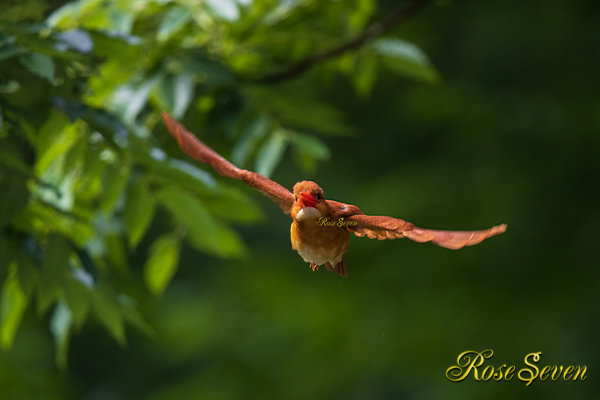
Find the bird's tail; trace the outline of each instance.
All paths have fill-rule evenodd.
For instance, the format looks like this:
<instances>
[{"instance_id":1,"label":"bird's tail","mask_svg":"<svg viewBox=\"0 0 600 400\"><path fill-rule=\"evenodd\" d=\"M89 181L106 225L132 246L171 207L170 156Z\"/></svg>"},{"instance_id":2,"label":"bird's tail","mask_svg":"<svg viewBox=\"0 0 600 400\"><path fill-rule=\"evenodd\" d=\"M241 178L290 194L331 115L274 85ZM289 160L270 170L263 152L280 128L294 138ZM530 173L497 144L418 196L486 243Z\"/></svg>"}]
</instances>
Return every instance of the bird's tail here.
<instances>
[{"instance_id":1,"label":"bird's tail","mask_svg":"<svg viewBox=\"0 0 600 400\"><path fill-rule=\"evenodd\" d=\"M328 261L327 261L325 265L327 269L328 270L336 273L343 277L347 277L347 272L344 263L343 258L340 262L334 265Z\"/></svg>"}]
</instances>

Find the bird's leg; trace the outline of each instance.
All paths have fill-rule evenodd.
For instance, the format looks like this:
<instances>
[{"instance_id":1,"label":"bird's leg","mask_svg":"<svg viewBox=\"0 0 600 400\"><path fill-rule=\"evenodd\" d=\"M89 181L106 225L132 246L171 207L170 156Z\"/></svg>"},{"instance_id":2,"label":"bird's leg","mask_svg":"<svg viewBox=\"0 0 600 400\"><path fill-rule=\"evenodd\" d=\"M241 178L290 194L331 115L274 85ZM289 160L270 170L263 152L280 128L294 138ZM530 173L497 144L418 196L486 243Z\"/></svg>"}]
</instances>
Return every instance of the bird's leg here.
<instances>
[{"instance_id":1,"label":"bird's leg","mask_svg":"<svg viewBox=\"0 0 600 400\"><path fill-rule=\"evenodd\" d=\"M320 266L321 265L316 265L314 262L310 262L310 267L312 268L313 272L316 270L318 271L318 269Z\"/></svg>"}]
</instances>

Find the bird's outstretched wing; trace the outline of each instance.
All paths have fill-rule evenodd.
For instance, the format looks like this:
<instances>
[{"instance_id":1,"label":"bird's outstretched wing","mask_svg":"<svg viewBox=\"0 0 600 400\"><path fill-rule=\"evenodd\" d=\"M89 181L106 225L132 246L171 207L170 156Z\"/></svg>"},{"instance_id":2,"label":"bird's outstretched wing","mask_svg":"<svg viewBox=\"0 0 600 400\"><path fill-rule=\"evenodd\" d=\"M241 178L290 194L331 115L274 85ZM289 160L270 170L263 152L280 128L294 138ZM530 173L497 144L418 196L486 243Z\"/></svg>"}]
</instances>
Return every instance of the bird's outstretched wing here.
<instances>
[{"instance_id":1,"label":"bird's outstretched wing","mask_svg":"<svg viewBox=\"0 0 600 400\"><path fill-rule=\"evenodd\" d=\"M291 216L291 208L295 198L291 192L277 183L254 172L239 168L234 165L218 154L198 139L180 123L174 119L167 113L163 111L162 115L168 130L172 136L176 139L181 149L188 155L214 168L216 172L224 176L244 181L249 185L257 189L270 198L282 208L284 213Z\"/></svg>"},{"instance_id":2,"label":"bird's outstretched wing","mask_svg":"<svg viewBox=\"0 0 600 400\"><path fill-rule=\"evenodd\" d=\"M396 218L384 216L374 216L359 214L345 218L347 229L359 237L367 236L368 238L381 240L388 239L393 239L406 237L412 240L420 243L425 242L431 242L443 247L450 249L458 249L477 244L488 238L505 232L506 228L506 224L502 224L485 230L469 231L456 231L436 230L420 228L409 222ZM356 225L351 224L356 221Z\"/></svg>"}]
</instances>

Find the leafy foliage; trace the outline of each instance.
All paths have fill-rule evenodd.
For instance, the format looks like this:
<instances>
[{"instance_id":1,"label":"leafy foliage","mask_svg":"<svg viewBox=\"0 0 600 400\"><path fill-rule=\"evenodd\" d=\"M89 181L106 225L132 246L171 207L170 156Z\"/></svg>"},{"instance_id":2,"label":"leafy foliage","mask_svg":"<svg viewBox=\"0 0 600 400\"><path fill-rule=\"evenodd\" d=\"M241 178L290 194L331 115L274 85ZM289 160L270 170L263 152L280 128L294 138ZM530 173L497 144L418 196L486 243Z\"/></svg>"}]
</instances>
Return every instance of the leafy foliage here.
<instances>
[{"instance_id":1,"label":"leafy foliage","mask_svg":"<svg viewBox=\"0 0 600 400\"><path fill-rule=\"evenodd\" d=\"M66 366L69 339L92 315L120 344L126 343L124 322L149 330L133 300L143 280L152 294L163 293L176 271L183 241L196 250L224 258L242 256L246 251L242 239L228 223L255 223L261 214L247 195L218 183L180 154L160 123L159 112L164 110L186 121L209 142L225 136L233 161L269 177L290 147L300 168L313 172L319 161L328 159L330 151L318 135L349 133L332 104L322 103L302 86L260 84L260 76L359 34L370 20L376 4L369 0L353 2L245 1L113 1L81 0L67 3L39 22L45 2L29 1L30 13L15 2L3 6L5 18L0 28L0 106L1 113L0 182L10 195L0 199L0 246L2 250L2 346L7 349L12 344L26 307L35 307L41 316L52 310L50 329L56 342L57 364ZM396 39L379 40L369 50L353 53L316 68L310 79L315 83L334 73L347 74L359 93L366 96L374 83L378 66L394 58L397 72L431 82L436 76L425 55L415 45ZM141 274L131 262L132 254L146 240L147 255L142 279L131 281L125 277ZM164 234L147 233L158 213L165 213L171 222Z\"/></svg>"}]
</instances>

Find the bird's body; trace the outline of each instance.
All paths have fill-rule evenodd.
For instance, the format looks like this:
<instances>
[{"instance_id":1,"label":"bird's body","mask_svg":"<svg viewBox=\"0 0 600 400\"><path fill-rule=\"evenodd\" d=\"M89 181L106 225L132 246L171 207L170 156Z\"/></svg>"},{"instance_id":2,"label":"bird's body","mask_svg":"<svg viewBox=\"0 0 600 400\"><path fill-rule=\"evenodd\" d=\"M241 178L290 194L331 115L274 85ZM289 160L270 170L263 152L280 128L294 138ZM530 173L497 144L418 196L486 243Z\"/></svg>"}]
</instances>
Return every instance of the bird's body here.
<instances>
[{"instance_id":1,"label":"bird's body","mask_svg":"<svg viewBox=\"0 0 600 400\"><path fill-rule=\"evenodd\" d=\"M318 266L328 263L334 266L342 262L342 258L348 249L349 245L349 233L346 229L336 226L317 226L318 219L308 219L301 222L295 219L291 226L291 238L292 248L297 251L304 260Z\"/></svg>"},{"instance_id":2,"label":"bird's body","mask_svg":"<svg viewBox=\"0 0 600 400\"><path fill-rule=\"evenodd\" d=\"M350 231L359 237L365 236L381 240L407 237L416 242L431 242L450 249L456 249L477 244L487 238L505 232L506 224L479 231L452 231L423 229L401 219L391 217L365 215L357 206L325 199L323 191L316 182L306 181L298 182L293 189L293 193L277 183L251 171L241 169L230 163L203 143L167 114L163 114L168 130L177 141L184 152L198 160L213 167L220 175L241 180L259 190L275 202L293 219L291 227L291 239L292 247L314 270L323 264L329 270L345 277L347 273L342 256L348 251Z\"/></svg>"},{"instance_id":3,"label":"bird's body","mask_svg":"<svg viewBox=\"0 0 600 400\"><path fill-rule=\"evenodd\" d=\"M345 272L343 257L349 246L349 233L347 229L334 223L329 225L324 221L329 221L332 213L324 197L322 189L315 182L303 181L294 185L294 192L296 199L291 209L291 216L293 220L291 227L291 238L292 248L298 252L301 257L315 269L324 264L330 270Z\"/></svg>"}]
</instances>

